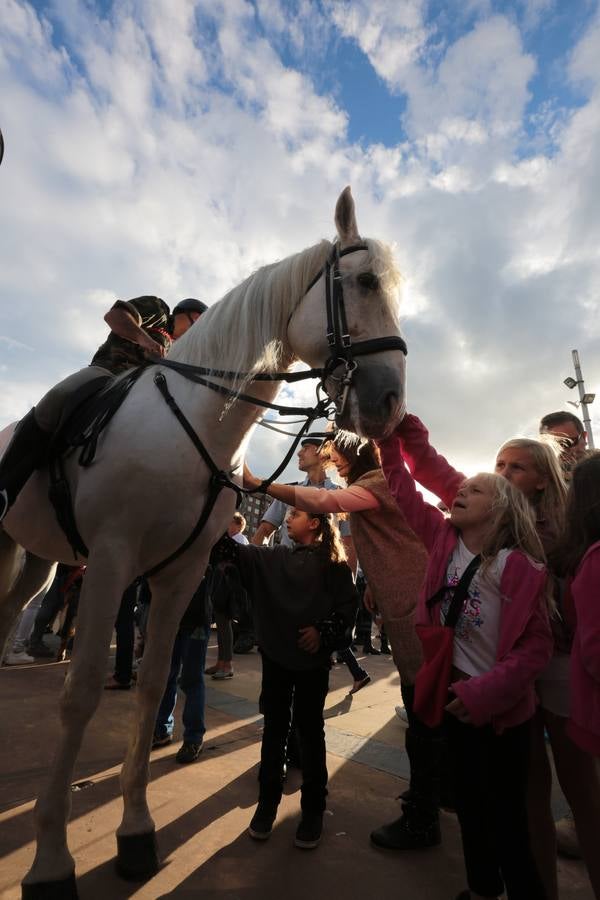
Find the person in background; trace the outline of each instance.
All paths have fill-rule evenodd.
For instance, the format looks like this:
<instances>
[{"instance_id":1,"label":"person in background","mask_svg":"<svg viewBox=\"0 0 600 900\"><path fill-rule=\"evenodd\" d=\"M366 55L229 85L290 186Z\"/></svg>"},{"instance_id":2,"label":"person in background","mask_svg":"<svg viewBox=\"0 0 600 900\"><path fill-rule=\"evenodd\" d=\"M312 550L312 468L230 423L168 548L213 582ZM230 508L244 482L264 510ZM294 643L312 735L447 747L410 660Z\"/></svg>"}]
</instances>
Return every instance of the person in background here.
<instances>
[{"instance_id":1,"label":"person in background","mask_svg":"<svg viewBox=\"0 0 600 900\"><path fill-rule=\"evenodd\" d=\"M570 481L570 473L574 465L586 455L587 434L581 421L577 416L567 411L558 411L544 416L540 421L539 430L540 435L548 434L556 438L562 448L561 461L564 479Z\"/></svg>"},{"instance_id":2,"label":"person in background","mask_svg":"<svg viewBox=\"0 0 600 900\"><path fill-rule=\"evenodd\" d=\"M196 761L201 753L205 730L205 698L204 669L210 629L211 615L204 578L194 595L183 617L174 643L169 674L164 694L160 704L155 725L152 750L172 744L174 725L174 713L177 700L177 689L178 683L186 697L182 714L183 730L183 742L175 757L176 763L187 764Z\"/></svg>"},{"instance_id":3,"label":"person in background","mask_svg":"<svg viewBox=\"0 0 600 900\"><path fill-rule=\"evenodd\" d=\"M227 577L230 570L227 563L223 563L214 567L210 579L210 590L212 606L217 629L218 654L216 663L205 670L205 674L211 675L214 680L223 680L233 677L233 637L232 620L238 592L243 589L237 582ZM228 536L241 545L245 545L249 543L244 533L246 526L246 519L240 512L236 512L227 530Z\"/></svg>"},{"instance_id":4,"label":"person in background","mask_svg":"<svg viewBox=\"0 0 600 900\"><path fill-rule=\"evenodd\" d=\"M570 710L566 733L578 751L572 760L589 778L579 778L581 798L574 810L577 832L596 899L600 899L600 861L598 855L598 835L600 831L600 453L592 450L573 468L567 503L566 526L563 540L557 554L558 566L567 579L566 596L573 605L573 616L576 622L570 662ZM582 822L582 810L586 814Z\"/></svg>"}]
</instances>

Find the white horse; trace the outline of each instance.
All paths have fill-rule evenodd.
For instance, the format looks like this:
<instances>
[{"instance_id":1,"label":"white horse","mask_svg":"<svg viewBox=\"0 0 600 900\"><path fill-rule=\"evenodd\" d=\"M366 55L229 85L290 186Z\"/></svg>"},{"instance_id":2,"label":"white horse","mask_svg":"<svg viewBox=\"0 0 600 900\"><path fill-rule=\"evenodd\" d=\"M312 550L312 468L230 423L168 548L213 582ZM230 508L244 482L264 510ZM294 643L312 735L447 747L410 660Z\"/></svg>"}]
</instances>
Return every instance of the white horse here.
<instances>
[{"instance_id":1,"label":"white horse","mask_svg":"<svg viewBox=\"0 0 600 900\"><path fill-rule=\"evenodd\" d=\"M77 897L73 860L66 842L73 769L86 726L96 708L102 692L112 631L123 591L138 574L149 570L180 546L193 529L208 493L208 469L154 385L152 366L139 379L100 438L94 465L82 469L72 456L66 464L78 529L90 551L78 615L77 639L60 701L62 729L47 784L36 805L37 853L23 884L24 898ZM169 360L254 374L287 369L297 359L317 368L328 358L324 276L317 277L333 250L330 241L325 241L258 271L209 309L170 351ZM136 692L136 722L120 777L125 810L118 831L117 869L126 877L150 877L158 868L154 824L146 800L149 754L156 713L165 686L173 643L182 616L205 571L210 548L225 529L234 512L235 492L222 490L201 536L187 551L150 580L152 602L145 652ZM57 561L73 563L73 553L48 501L48 474L39 470L30 479L0 528L0 648L19 609L51 578ZM399 335L397 309L399 276L389 250L377 241L360 239L349 187L337 201L335 218L340 248L363 245L338 259L348 330L353 342ZM240 479L244 454L260 408L239 399L224 411L224 397L163 368L172 394L219 468ZM362 355L339 424L367 436L385 436L404 414L404 354L397 348ZM246 388L257 398L273 401L278 383L259 381Z\"/></svg>"}]
</instances>

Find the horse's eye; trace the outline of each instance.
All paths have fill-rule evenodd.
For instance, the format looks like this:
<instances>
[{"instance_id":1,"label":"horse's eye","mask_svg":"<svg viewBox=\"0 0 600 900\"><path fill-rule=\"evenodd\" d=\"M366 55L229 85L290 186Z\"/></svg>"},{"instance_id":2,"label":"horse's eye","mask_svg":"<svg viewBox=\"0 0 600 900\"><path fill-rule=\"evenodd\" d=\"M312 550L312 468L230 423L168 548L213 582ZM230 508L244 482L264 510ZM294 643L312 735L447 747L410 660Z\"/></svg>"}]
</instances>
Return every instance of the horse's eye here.
<instances>
[{"instance_id":1,"label":"horse's eye","mask_svg":"<svg viewBox=\"0 0 600 900\"><path fill-rule=\"evenodd\" d=\"M372 290L377 289L379 285L379 281L378 276L371 272L365 272L357 275L357 281L360 286L367 289Z\"/></svg>"}]
</instances>

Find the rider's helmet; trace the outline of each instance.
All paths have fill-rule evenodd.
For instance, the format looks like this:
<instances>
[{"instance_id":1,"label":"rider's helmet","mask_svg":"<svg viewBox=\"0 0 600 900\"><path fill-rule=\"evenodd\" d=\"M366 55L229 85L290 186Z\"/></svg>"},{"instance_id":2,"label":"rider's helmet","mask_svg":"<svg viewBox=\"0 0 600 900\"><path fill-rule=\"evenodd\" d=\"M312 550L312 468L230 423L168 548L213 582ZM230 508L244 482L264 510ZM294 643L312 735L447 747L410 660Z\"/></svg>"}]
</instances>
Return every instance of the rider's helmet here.
<instances>
[{"instance_id":1,"label":"rider's helmet","mask_svg":"<svg viewBox=\"0 0 600 900\"><path fill-rule=\"evenodd\" d=\"M179 302L172 310L172 317L180 313L196 312L201 314L207 311L208 307L204 302L194 298L188 298Z\"/></svg>"}]
</instances>

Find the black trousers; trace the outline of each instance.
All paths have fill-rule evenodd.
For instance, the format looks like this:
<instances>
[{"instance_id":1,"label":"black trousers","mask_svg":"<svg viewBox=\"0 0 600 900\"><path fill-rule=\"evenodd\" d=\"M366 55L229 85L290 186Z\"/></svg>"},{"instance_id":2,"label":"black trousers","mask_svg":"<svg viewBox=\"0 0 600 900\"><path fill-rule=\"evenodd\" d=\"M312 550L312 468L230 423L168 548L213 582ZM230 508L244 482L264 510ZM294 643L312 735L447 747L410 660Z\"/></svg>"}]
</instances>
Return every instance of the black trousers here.
<instances>
[{"instance_id":1,"label":"black trousers","mask_svg":"<svg viewBox=\"0 0 600 900\"><path fill-rule=\"evenodd\" d=\"M133 667L133 659L135 635L135 608L137 596L137 586L135 581L124 591L115 624L116 640L115 669L114 674L115 680L121 684L128 684L132 681Z\"/></svg>"},{"instance_id":2,"label":"black trousers","mask_svg":"<svg viewBox=\"0 0 600 900\"><path fill-rule=\"evenodd\" d=\"M460 722L449 714L445 723L451 767L454 775L455 803L462 834L463 848L469 889L484 896L498 896L506 889L508 900L545 900L546 896L534 861L530 845L526 799L529 757L530 721L496 734L491 725L478 728Z\"/></svg>"},{"instance_id":3,"label":"black trousers","mask_svg":"<svg viewBox=\"0 0 600 900\"><path fill-rule=\"evenodd\" d=\"M329 669L324 667L301 671L291 671L281 666L262 653L263 672L261 697L264 723L259 780L259 802L276 807L281 800L286 746L290 729L292 702L294 707L294 722L300 745L302 769L301 806L303 811L320 813L325 810L328 778L326 762L323 710L328 691Z\"/></svg>"}]
</instances>

